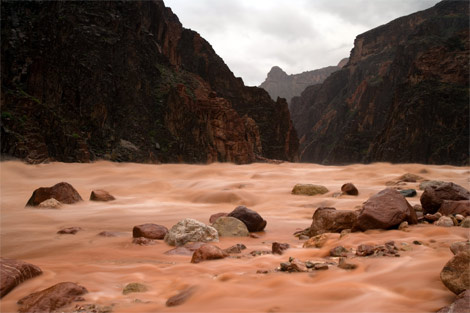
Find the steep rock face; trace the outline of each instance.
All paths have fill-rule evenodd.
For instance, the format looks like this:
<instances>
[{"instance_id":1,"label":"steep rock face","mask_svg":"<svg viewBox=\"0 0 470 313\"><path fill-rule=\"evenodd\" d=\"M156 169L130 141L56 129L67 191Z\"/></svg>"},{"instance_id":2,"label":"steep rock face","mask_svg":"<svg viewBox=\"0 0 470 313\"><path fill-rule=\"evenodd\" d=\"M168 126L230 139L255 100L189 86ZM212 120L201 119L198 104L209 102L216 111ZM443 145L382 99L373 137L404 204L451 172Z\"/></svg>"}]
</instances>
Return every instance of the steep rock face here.
<instances>
[{"instance_id":1,"label":"steep rock face","mask_svg":"<svg viewBox=\"0 0 470 313\"><path fill-rule=\"evenodd\" d=\"M301 160L309 162L334 163L371 162L375 161L464 164L468 163L469 133L469 94L469 50L468 7L464 1L443 1L431 8L396 20L357 36L348 64L341 70L334 73L322 84L307 88L301 96L292 100L292 117L301 142Z\"/></svg>"},{"instance_id":2,"label":"steep rock face","mask_svg":"<svg viewBox=\"0 0 470 313\"><path fill-rule=\"evenodd\" d=\"M2 1L2 33L1 152L35 163L50 160L87 162L94 159L107 159L115 161L152 162L201 162L226 161L245 163L254 161L257 156L294 161L297 157L298 143L286 103L282 101L273 102L263 89L245 87L241 79L236 78L208 43L195 32L183 28L178 19L160 0L133 2L102 1L96 2L30 2Z\"/></svg>"},{"instance_id":3,"label":"steep rock face","mask_svg":"<svg viewBox=\"0 0 470 313\"><path fill-rule=\"evenodd\" d=\"M339 70L347 63L348 59L344 58L337 66L330 66L316 70L308 71L298 74L293 74L289 75L283 71L280 67L276 66L272 67L265 80L260 86L268 92L272 99L277 99L278 97L285 98L290 105L291 99L296 96L300 96L303 91L309 86L322 83L324 80L334 72Z\"/></svg>"}]
</instances>

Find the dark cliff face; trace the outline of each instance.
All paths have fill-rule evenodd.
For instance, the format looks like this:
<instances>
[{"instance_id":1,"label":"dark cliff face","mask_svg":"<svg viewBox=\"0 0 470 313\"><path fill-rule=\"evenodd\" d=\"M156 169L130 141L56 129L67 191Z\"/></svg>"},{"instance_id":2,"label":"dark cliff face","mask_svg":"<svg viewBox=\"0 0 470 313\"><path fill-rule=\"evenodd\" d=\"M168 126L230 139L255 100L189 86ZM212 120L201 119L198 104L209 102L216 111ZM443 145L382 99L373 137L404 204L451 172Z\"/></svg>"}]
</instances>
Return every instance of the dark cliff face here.
<instances>
[{"instance_id":1,"label":"dark cliff face","mask_svg":"<svg viewBox=\"0 0 470 313\"><path fill-rule=\"evenodd\" d=\"M398 19L358 36L348 64L341 70L331 75L323 84L307 88L301 96L292 99L292 117L301 141L301 161L334 164L383 161L392 162L409 162L443 164L468 164L469 145L469 54L468 3L460 1L443 1L432 8Z\"/></svg>"},{"instance_id":2,"label":"dark cliff face","mask_svg":"<svg viewBox=\"0 0 470 313\"><path fill-rule=\"evenodd\" d=\"M25 159L30 162L53 160L72 162L85 162L95 159L141 162L201 162L224 161L243 163L255 161L257 156L294 161L297 157L298 143L296 133L292 125L286 103L282 101L274 102L263 89L245 87L241 79L236 78L208 43L195 32L183 28L178 19L161 1L82 1L36 2L2 1L2 87L1 94L2 130L1 153Z\"/></svg>"},{"instance_id":3,"label":"dark cliff face","mask_svg":"<svg viewBox=\"0 0 470 313\"><path fill-rule=\"evenodd\" d=\"M276 66L273 67L268 74L266 80L259 86L268 92L272 99L277 99L278 97L285 98L290 105L292 97L299 96L309 86L322 83L326 78L343 67L349 59L345 58L336 66L330 66L316 70L308 71L302 73L289 75L283 71L280 67Z\"/></svg>"}]
</instances>

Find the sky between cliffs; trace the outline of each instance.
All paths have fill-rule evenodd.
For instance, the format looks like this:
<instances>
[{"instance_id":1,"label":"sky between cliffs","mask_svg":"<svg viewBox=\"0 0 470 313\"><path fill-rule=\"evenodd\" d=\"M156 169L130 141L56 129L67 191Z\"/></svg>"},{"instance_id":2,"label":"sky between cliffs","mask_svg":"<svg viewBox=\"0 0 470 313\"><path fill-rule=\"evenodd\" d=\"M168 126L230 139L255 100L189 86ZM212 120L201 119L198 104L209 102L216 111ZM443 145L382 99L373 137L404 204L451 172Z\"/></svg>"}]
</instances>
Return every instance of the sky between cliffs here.
<instances>
[{"instance_id":1,"label":"sky between cliffs","mask_svg":"<svg viewBox=\"0 0 470 313\"><path fill-rule=\"evenodd\" d=\"M263 82L272 66L277 65L289 74L299 73L337 64L343 57L348 57L353 46L354 40L357 35L395 19L433 6L439 0L164 0L166 6L170 7L179 18L184 27L196 31L211 44L218 55L222 57L235 76L242 77L246 85L257 86Z\"/></svg>"}]
</instances>

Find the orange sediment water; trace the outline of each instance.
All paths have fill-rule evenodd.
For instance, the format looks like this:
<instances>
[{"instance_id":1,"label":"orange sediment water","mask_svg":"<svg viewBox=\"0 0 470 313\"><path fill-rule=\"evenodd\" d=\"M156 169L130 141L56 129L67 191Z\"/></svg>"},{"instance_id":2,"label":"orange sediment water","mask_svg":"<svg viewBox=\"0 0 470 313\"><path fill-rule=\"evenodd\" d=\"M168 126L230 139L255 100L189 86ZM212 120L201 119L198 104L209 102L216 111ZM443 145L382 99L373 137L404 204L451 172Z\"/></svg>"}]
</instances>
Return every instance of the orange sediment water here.
<instances>
[{"instance_id":1,"label":"orange sediment water","mask_svg":"<svg viewBox=\"0 0 470 313\"><path fill-rule=\"evenodd\" d=\"M428 179L450 181L469 189L469 167L377 163L368 165L330 166L284 163L279 165L267 164L236 165L230 164L191 165L181 164L157 165L99 162L88 164L70 164L58 163L28 165L15 161L1 162L1 257L23 260L39 266L44 273L19 285L1 300L1 312L17 312L17 299L64 281L71 281L87 287L86 302L114 306L114 312L417 312L433 312L452 302L455 296L442 284L439 275L444 265L452 256L449 246L452 242L470 239L469 230L458 227L446 228L422 224L410 227L409 231L377 230L349 234L340 239L339 234L328 234L329 240L322 249L302 249L303 242L292 235L296 231L310 226L312 213L320 206L332 206L338 209L356 209L374 193L386 188L385 183L407 172L418 174ZM161 241L151 247L131 244L133 226L145 223L157 223L169 228L182 219L191 217L207 224L211 214L232 211L237 205L244 205L260 213L267 222L266 232L258 233L259 238L221 238L217 246L227 248L237 243L246 244L244 255L253 250L270 250L273 241L289 243L291 248L281 255L248 256L191 264L191 256L168 255L163 253L173 248ZM323 259L330 249L338 245L355 248L360 244L381 244L393 239L398 247L411 247L410 251L400 251L400 257L379 257L353 258L348 261L359 266L350 272L332 266L329 270L309 273L291 273L273 272L258 275L256 270L272 270L291 256L304 261ZM64 180L75 187L85 201L57 209L24 208L34 189L53 185ZM291 196L292 187L298 183L310 183L325 185L331 192L320 196ZM165 306L166 300L189 286L198 286L196 292L182 305L170 308ZM93 189L108 190L117 200L105 203L87 201ZM123 286L131 282L139 282L149 287L147 292L122 295ZM332 197L347 182L352 182L359 190L359 196ZM77 226L83 229L75 235L57 235L59 228ZM419 204L419 183L407 183L407 187L418 190L418 197L407 198L410 204ZM123 233L121 237L101 237L96 235L103 230ZM422 241L422 245L411 244L415 240Z\"/></svg>"}]
</instances>

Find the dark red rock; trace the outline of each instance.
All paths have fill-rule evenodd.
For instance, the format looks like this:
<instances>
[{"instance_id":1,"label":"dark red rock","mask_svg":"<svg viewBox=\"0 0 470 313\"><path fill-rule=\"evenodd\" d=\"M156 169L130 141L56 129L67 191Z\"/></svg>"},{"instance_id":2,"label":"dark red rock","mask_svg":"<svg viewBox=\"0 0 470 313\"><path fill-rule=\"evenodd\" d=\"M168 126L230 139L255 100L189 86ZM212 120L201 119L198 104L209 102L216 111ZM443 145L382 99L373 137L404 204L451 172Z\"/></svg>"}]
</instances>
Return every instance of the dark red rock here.
<instances>
[{"instance_id":1,"label":"dark red rock","mask_svg":"<svg viewBox=\"0 0 470 313\"><path fill-rule=\"evenodd\" d=\"M195 251L192 257L191 262L192 263L199 263L203 261L209 260L222 259L228 256L228 254L218 247L210 244L205 244Z\"/></svg>"},{"instance_id":2,"label":"dark red rock","mask_svg":"<svg viewBox=\"0 0 470 313\"><path fill-rule=\"evenodd\" d=\"M229 214L227 213L217 213L212 215L211 214L209 221L210 224L213 224L218 218L227 216Z\"/></svg>"},{"instance_id":3,"label":"dark red rock","mask_svg":"<svg viewBox=\"0 0 470 313\"><path fill-rule=\"evenodd\" d=\"M433 185L426 187L420 199L421 203L424 213L434 214L438 211L445 200L452 200L456 201L463 200L470 200L470 192L461 186L451 182L447 182L439 185Z\"/></svg>"},{"instance_id":4,"label":"dark red rock","mask_svg":"<svg viewBox=\"0 0 470 313\"><path fill-rule=\"evenodd\" d=\"M108 193L107 191L103 190L94 190L91 192L90 199L92 201L101 201L105 202L115 200L115 197Z\"/></svg>"},{"instance_id":5,"label":"dark red rock","mask_svg":"<svg viewBox=\"0 0 470 313\"><path fill-rule=\"evenodd\" d=\"M41 291L33 293L19 300L18 303L20 306L19 313L36 313L53 312L75 301L83 300L82 296L88 292L86 288L71 282L62 282Z\"/></svg>"},{"instance_id":6,"label":"dark red rock","mask_svg":"<svg viewBox=\"0 0 470 313\"><path fill-rule=\"evenodd\" d=\"M62 203L68 204L72 204L83 200L73 186L65 182L61 182L51 187L42 187L35 190L25 206L38 206L42 202L51 198L55 198L57 200Z\"/></svg>"},{"instance_id":7,"label":"dark red rock","mask_svg":"<svg viewBox=\"0 0 470 313\"><path fill-rule=\"evenodd\" d=\"M358 246L356 250L356 255L361 256L368 256L374 254L374 250L375 251L373 246L364 244L362 244Z\"/></svg>"},{"instance_id":8,"label":"dark red rock","mask_svg":"<svg viewBox=\"0 0 470 313\"><path fill-rule=\"evenodd\" d=\"M185 289L176 295L169 298L166 303L166 306L170 307L180 305L182 304L194 294L197 289L197 287L196 286L192 286L190 287Z\"/></svg>"},{"instance_id":9,"label":"dark red rock","mask_svg":"<svg viewBox=\"0 0 470 313\"><path fill-rule=\"evenodd\" d=\"M79 227L67 227L69 228L65 228L58 231L57 234L69 234L74 235L79 231L83 229Z\"/></svg>"},{"instance_id":10,"label":"dark red rock","mask_svg":"<svg viewBox=\"0 0 470 313\"><path fill-rule=\"evenodd\" d=\"M290 245L288 243L284 243L274 242L272 244L272 252L273 254L277 254L282 255L284 250L285 250L289 249Z\"/></svg>"},{"instance_id":11,"label":"dark red rock","mask_svg":"<svg viewBox=\"0 0 470 313\"><path fill-rule=\"evenodd\" d=\"M440 310L435 313L468 313L470 310L470 290L466 290L457 296L454 302L449 306L441 308Z\"/></svg>"},{"instance_id":12,"label":"dark red rock","mask_svg":"<svg viewBox=\"0 0 470 313\"><path fill-rule=\"evenodd\" d=\"M441 272L440 275L441 280L446 287L451 291L457 295L458 295L466 290L470 289L470 251L462 251L455 254L453 258L446 263Z\"/></svg>"},{"instance_id":13,"label":"dark red rock","mask_svg":"<svg viewBox=\"0 0 470 313\"><path fill-rule=\"evenodd\" d=\"M368 199L364 204L358 216L356 227L363 231L370 229L388 229L398 227L403 221L407 221L410 224L417 224L417 217L415 211L403 196L397 191L393 189L385 189Z\"/></svg>"},{"instance_id":14,"label":"dark red rock","mask_svg":"<svg viewBox=\"0 0 470 313\"><path fill-rule=\"evenodd\" d=\"M320 234L329 232L334 233L339 233L345 229L351 229L355 224L357 220L358 213L356 211L348 210L337 210L331 207L319 207L314 213L312 217L313 220L309 230L308 231L308 236L312 237Z\"/></svg>"},{"instance_id":15,"label":"dark red rock","mask_svg":"<svg viewBox=\"0 0 470 313\"><path fill-rule=\"evenodd\" d=\"M343 185L342 184L341 191L345 194L349 195L353 195L355 196L359 194L359 193L356 187L351 183L347 183Z\"/></svg>"},{"instance_id":16,"label":"dark red rock","mask_svg":"<svg viewBox=\"0 0 470 313\"><path fill-rule=\"evenodd\" d=\"M239 206L227 215L230 217L234 217L242 221L246 225L249 232L256 232L261 231L265 228L267 223L258 213L243 206Z\"/></svg>"},{"instance_id":17,"label":"dark red rock","mask_svg":"<svg viewBox=\"0 0 470 313\"><path fill-rule=\"evenodd\" d=\"M460 214L464 216L464 217L469 216L470 216L470 200L462 200L458 201L448 200L444 200L441 205L438 212L445 216L450 215Z\"/></svg>"},{"instance_id":18,"label":"dark red rock","mask_svg":"<svg viewBox=\"0 0 470 313\"><path fill-rule=\"evenodd\" d=\"M43 273L40 268L36 266L29 263L17 260L0 258L0 299L7 294L18 285L25 281L39 275Z\"/></svg>"},{"instance_id":19,"label":"dark red rock","mask_svg":"<svg viewBox=\"0 0 470 313\"><path fill-rule=\"evenodd\" d=\"M161 225L148 223L149 224L145 224L134 226L133 231L133 237L137 238L138 237L143 237L151 239L155 239L162 240L168 232L168 229L164 226Z\"/></svg>"}]
</instances>

